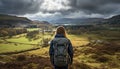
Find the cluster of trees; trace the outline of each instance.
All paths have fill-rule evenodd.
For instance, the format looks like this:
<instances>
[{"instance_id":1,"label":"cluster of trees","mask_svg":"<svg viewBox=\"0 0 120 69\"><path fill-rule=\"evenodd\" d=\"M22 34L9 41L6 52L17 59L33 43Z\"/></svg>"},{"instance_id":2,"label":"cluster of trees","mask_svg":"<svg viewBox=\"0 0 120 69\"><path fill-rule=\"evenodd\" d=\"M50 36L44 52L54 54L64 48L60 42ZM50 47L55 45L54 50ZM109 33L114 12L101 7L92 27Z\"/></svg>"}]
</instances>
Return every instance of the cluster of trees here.
<instances>
[{"instance_id":1,"label":"cluster of trees","mask_svg":"<svg viewBox=\"0 0 120 69\"><path fill-rule=\"evenodd\" d=\"M28 40L33 40L31 39L35 40L39 38L39 35L38 37L36 36L40 33L38 32L40 31L37 30L33 31L27 32L26 38L30 39Z\"/></svg>"},{"instance_id":2,"label":"cluster of trees","mask_svg":"<svg viewBox=\"0 0 120 69\"><path fill-rule=\"evenodd\" d=\"M89 32L89 31L94 29L94 26L92 25L72 25L74 26L71 25L69 26L65 26L65 27L69 34L78 34L85 33Z\"/></svg>"},{"instance_id":3,"label":"cluster of trees","mask_svg":"<svg viewBox=\"0 0 120 69\"><path fill-rule=\"evenodd\" d=\"M8 36L12 37L12 36L20 34L27 33L27 29L21 29L9 28L0 28L0 37Z\"/></svg>"},{"instance_id":4,"label":"cluster of trees","mask_svg":"<svg viewBox=\"0 0 120 69\"><path fill-rule=\"evenodd\" d=\"M42 38L41 45L42 47L46 47L49 46L50 40L52 39L48 38L44 38L43 40Z\"/></svg>"},{"instance_id":5,"label":"cluster of trees","mask_svg":"<svg viewBox=\"0 0 120 69\"><path fill-rule=\"evenodd\" d=\"M69 26L67 27L66 27L68 34L75 34L88 33L92 33L97 34L102 33L99 31L106 31L104 30L109 31L111 31L109 30L114 31L119 31L119 30L115 28L111 29L111 27L97 26Z\"/></svg>"}]
</instances>

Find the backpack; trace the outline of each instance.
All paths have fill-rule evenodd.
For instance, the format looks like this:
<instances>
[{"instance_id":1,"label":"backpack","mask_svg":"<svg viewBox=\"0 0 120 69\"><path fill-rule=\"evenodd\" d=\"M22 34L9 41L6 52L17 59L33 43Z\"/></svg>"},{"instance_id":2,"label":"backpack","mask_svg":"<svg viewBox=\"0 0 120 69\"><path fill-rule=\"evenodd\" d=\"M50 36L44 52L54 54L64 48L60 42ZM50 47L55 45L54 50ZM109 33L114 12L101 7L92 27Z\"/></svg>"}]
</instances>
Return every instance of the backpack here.
<instances>
[{"instance_id":1,"label":"backpack","mask_svg":"<svg viewBox=\"0 0 120 69\"><path fill-rule=\"evenodd\" d=\"M53 41L54 54L54 58L53 62L54 60L54 65L61 67L61 66L65 66L69 64L69 59L70 61L69 57L70 59L68 52L68 44L69 40L66 38L54 38Z\"/></svg>"}]
</instances>

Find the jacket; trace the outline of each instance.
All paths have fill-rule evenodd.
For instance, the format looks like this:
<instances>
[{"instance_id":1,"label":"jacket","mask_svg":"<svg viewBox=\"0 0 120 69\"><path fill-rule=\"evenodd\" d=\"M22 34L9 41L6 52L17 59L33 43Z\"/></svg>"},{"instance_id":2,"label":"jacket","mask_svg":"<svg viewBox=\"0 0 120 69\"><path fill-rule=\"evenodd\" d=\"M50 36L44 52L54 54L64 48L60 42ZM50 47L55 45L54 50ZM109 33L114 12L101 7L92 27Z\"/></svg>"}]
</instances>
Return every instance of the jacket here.
<instances>
[{"instance_id":1,"label":"jacket","mask_svg":"<svg viewBox=\"0 0 120 69\"><path fill-rule=\"evenodd\" d=\"M53 65L54 65L54 60L53 62L54 57L53 59L54 53L53 42L51 41L49 50L50 60ZM70 57L71 61L70 62L71 65L73 61L73 48L71 43L69 39L69 43L67 44L69 44L68 49L68 53ZM63 35L59 34L57 34L57 36L56 34L54 38L58 38L65 37Z\"/></svg>"}]
</instances>

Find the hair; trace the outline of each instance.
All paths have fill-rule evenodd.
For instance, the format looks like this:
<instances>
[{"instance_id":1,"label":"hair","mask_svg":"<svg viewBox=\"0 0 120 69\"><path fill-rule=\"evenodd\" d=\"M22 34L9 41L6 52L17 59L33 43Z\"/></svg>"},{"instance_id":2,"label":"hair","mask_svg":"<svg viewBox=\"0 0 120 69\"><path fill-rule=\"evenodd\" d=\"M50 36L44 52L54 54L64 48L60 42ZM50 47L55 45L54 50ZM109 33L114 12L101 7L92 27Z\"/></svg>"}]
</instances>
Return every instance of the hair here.
<instances>
[{"instance_id":1,"label":"hair","mask_svg":"<svg viewBox=\"0 0 120 69\"><path fill-rule=\"evenodd\" d=\"M64 27L62 26L58 26L56 30L55 36L57 34L61 34L65 37L67 38L66 35L66 31Z\"/></svg>"}]
</instances>

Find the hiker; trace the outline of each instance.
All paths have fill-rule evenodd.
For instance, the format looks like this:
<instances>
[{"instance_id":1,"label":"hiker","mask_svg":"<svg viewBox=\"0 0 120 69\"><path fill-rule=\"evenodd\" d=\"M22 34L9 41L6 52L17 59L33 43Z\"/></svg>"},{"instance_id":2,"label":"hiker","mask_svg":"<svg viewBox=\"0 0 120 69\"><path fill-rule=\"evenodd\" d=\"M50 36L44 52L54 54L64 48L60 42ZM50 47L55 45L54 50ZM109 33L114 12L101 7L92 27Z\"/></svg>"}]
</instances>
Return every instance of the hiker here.
<instances>
[{"instance_id":1,"label":"hiker","mask_svg":"<svg viewBox=\"0 0 120 69\"><path fill-rule=\"evenodd\" d=\"M51 62L54 67L54 69L68 69L68 65L71 65L73 61L73 48L71 42L66 36L66 32L64 27L63 26L59 26L56 31L55 34L54 39L51 40L49 51L50 59Z\"/></svg>"}]
</instances>

